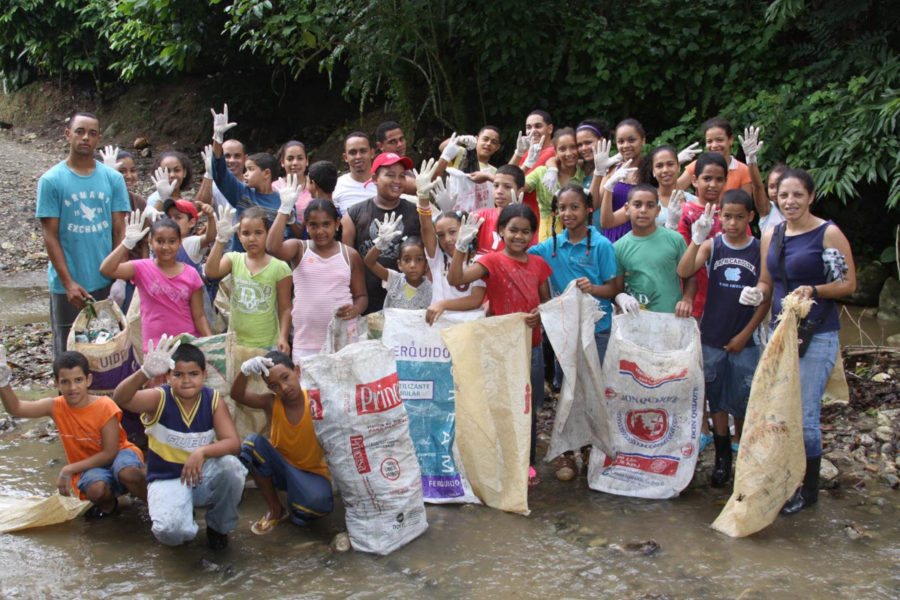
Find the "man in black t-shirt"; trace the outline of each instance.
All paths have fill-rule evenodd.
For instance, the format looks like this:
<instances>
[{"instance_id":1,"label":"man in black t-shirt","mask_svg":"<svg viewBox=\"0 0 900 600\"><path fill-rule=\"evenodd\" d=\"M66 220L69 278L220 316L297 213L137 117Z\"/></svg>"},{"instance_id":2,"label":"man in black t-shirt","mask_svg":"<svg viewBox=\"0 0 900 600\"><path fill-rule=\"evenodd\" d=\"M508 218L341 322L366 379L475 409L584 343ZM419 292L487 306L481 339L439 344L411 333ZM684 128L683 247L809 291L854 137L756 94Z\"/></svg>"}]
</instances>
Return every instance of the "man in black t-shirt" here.
<instances>
[{"instance_id":1,"label":"man in black t-shirt","mask_svg":"<svg viewBox=\"0 0 900 600\"><path fill-rule=\"evenodd\" d=\"M402 235L397 237L388 249L381 252L378 262L387 268L397 270L400 244L405 237L420 235L420 228L416 205L401 198L406 177L405 172L413 168L412 160L388 151L377 156L372 165L373 181L376 187L376 197L352 206L342 218L342 243L355 248L363 257L373 245L378 232L374 220L383 221L388 213L398 213L403 224L398 228ZM382 309L386 292L379 277L366 270L366 283L369 301L366 314L378 311Z\"/></svg>"}]
</instances>

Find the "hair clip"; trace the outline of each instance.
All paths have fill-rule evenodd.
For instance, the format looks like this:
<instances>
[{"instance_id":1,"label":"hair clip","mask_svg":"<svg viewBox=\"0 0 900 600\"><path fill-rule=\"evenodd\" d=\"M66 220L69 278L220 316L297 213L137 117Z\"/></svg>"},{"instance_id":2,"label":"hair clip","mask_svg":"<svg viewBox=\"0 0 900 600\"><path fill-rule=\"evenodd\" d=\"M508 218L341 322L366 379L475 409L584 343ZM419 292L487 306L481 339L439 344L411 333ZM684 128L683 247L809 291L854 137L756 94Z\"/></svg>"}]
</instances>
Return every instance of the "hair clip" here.
<instances>
[{"instance_id":1,"label":"hair clip","mask_svg":"<svg viewBox=\"0 0 900 600\"><path fill-rule=\"evenodd\" d=\"M405 243L408 239L409 236L402 236L401 239L401 243Z\"/></svg>"}]
</instances>

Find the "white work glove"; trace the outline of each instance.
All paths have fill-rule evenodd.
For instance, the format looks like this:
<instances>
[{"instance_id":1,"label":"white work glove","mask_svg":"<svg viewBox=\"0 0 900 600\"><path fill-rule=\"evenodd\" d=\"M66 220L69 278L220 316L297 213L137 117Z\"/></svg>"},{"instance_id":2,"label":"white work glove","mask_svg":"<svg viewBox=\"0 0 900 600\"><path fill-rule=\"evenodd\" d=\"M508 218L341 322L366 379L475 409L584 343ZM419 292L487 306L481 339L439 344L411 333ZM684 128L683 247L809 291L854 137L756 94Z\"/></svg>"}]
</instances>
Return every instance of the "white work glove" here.
<instances>
[{"instance_id":1,"label":"white work glove","mask_svg":"<svg viewBox=\"0 0 900 600\"><path fill-rule=\"evenodd\" d=\"M523 170L529 170L535 165L543 148L545 136L542 136L539 141L531 144L529 148L527 156L523 165Z\"/></svg>"},{"instance_id":2,"label":"white work glove","mask_svg":"<svg viewBox=\"0 0 900 600\"><path fill-rule=\"evenodd\" d=\"M509 190L510 204L522 204L524 197L524 191L520 190L517 195L514 190L510 188Z\"/></svg>"},{"instance_id":3,"label":"white work glove","mask_svg":"<svg viewBox=\"0 0 900 600\"><path fill-rule=\"evenodd\" d=\"M442 212L453 210L457 202L458 194L452 194L443 181L439 179L434 182L434 185L431 190L431 193L435 203Z\"/></svg>"},{"instance_id":4,"label":"white work glove","mask_svg":"<svg viewBox=\"0 0 900 600\"><path fill-rule=\"evenodd\" d=\"M141 370L145 376L149 379L168 373L175 365L172 355L180 345L181 342L174 336L170 338L167 334L163 334L159 341L155 351L152 339L148 343L148 349Z\"/></svg>"},{"instance_id":5,"label":"white work glove","mask_svg":"<svg viewBox=\"0 0 900 600\"><path fill-rule=\"evenodd\" d=\"M641 309L639 301L629 294L625 293L620 293L616 295L614 300L624 314L638 315Z\"/></svg>"},{"instance_id":6,"label":"white work glove","mask_svg":"<svg viewBox=\"0 0 900 600\"><path fill-rule=\"evenodd\" d=\"M484 219L473 214L467 214L461 221L459 232L455 245L456 250L462 253L467 253L472 242L475 238L481 225L484 221Z\"/></svg>"},{"instance_id":7,"label":"white work glove","mask_svg":"<svg viewBox=\"0 0 900 600\"><path fill-rule=\"evenodd\" d=\"M203 178L213 180L213 162L214 158L212 150L212 145L206 145L203 151L201 151L201 155L203 162L205 171L203 177Z\"/></svg>"},{"instance_id":8,"label":"white work glove","mask_svg":"<svg viewBox=\"0 0 900 600\"><path fill-rule=\"evenodd\" d=\"M739 303L742 305L755 307L760 305L764 298L763 292L757 287L744 286L740 294Z\"/></svg>"},{"instance_id":9,"label":"white work glove","mask_svg":"<svg viewBox=\"0 0 900 600\"><path fill-rule=\"evenodd\" d=\"M126 225L122 244L131 251L149 231L149 227L142 228L143 222L141 211L137 209L126 215Z\"/></svg>"},{"instance_id":10,"label":"white work glove","mask_svg":"<svg viewBox=\"0 0 900 600\"><path fill-rule=\"evenodd\" d=\"M632 173L637 171L637 167L629 167L633 159L629 159L627 162L611 174L603 186L605 190L612 192L614 189L616 184L624 180Z\"/></svg>"},{"instance_id":11,"label":"white work glove","mask_svg":"<svg viewBox=\"0 0 900 600\"><path fill-rule=\"evenodd\" d=\"M477 143L477 137L473 135L462 135L457 137L457 144L464 147L468 150L475 150Z\"/></svg>"},{"instance_id":12,"label":"white work glove","mask_svg":"<svg viewBox=\"0 0 900 600\"><path fill-rule=\"evenodd\" d=\"M765 143L759 140L759 128L751 126L744 130L744 136L738 136L744 152L747 165L757 164L757 155Z\"/></svg>"},{"instance_id":13,"label":"white work glove","mask_svg":"<svg viewBox=\"0 0 900 600\"><path fill-rule=\"evenodd\" d=\"M152 224L161 217L165 216L163 212L160 211L150 204L147 204L142 214L142 220L146 221Z\"/></svg>"},{"instance_id":14,"label":"white work glove","mask_svg":"<svg viewBox=\"0 0 900 600\"><path fill-rule=\"evenodd\" d=\"M111 145L107 145L99 152L104 165L117 170L117 160L116 158L120 148Z\"/></svg>"},{"instance_id":15,"label":"white work glove","mask_svg":"<svg viewBox=\"0 0 900 600\"><path fill-rule=\"evenodd\" d=\"M461 150L460 146L458 144L458 138L455 132L453 132L442 152L440 158L449 164L453 162L457 157Z\"/></svg>"},{"instance_id":16,"label":"white work glove","mask_svg":"<svg viewBox=\"0 0 900 600\"><path fill-rule=\"evenodd\" d=\"M235 209L229 205L219 206L219 212L216 221L216 241L223 244L228 244L232 239L236 225L234 222Z\"/></svg>"},{"instance_id":17,"label":"white work glove","mask_svg":"<svg viewBox=\"0 0 900 600\"><path fill-rule=\"evenodd\" d=\"M439 180L432 181L433 176L437 166L436 160L432 158L422 162L421 171L413 170L415 180L417 197L423 201L427 201L436 185Z\"/></svg>"},{"instance_id":18,"label":"white work glove","mask_svg":"<svg viewBox=\"0 0 900 600\"><path fill-rule=\"evenodd\" d=\"M704 213L692 224L691 231L691 241L699 247L708 238L714 223L713 216L716 204L710 203L705 206Z\"/></svg>"},{"instance_id":19,"label":"white work glove","mask_svg":"<svg viewBox=\"0 0 900 600\"><path fill-rule=\"evenodd\" d=\"M175 181L170 181L168 169L163 167L158 167L155 171L153 176L151 176L151 181L154 185L159 196L159 202L163 202L167 199L171 197L176 185Z\"/></svg>"},{"instance_id":20,"label":"white work glove","mask_svg":"<svg viewBox=\"0 0 900 600\"><path fill-rule=\"evenodd\" d=\"M532 137L529 135L523 135L521 131L519 131L517 137L516 145L516 149L513 155L520 157L525 156L528 152L531 145Z\"/></svg>"},{"instance_id":21,"label":"white work glove","mask_svg":"<svg viewBox=\"0 0 900 600\"><path fill-rule=\"evenodd\" d=\"M402 223L402 220L399 214L392 212L386 215L383 222L376 219L374 223L377 229L377 235L374 241L374 246L384 253L392 244L393 240L403 233L397 230Z\"/></svg>"},{"instance_id":22,"label":"white work glove","mask_svg":"<svg viewBox=\"0 0 900 600\"><path fill-rule=\"evenodd\" d=\"M215 112L211 107L211 111L213 119L213 134L212 138L220 144L224 143L224 134L237 125L237 122L228 122L228 108L227 104L224 104L223 113L220 114Z\"/></svg>"},{"instance_id":23,"label":"white work glove","mask_svg":"<svg viewBox=\"0 0 900 600\"><path fill-rule=\"evenodd\" d=\"M685 198L683 190L677 189L671 193L667 209L667 214L665 226L672 231L677 230L683 213L683 205L685 201Z\"/></svg>"},{"instance_id":24,"label":"white work glove","mask_svg":"<svg viewBox=\"0 0 900 600\"><path fill-rule=\"evenodd\" d=\"M602 177L606 175L611 167L621 162L623 157L619 154L610 157L611 141L606 139L600 139L594 149L594 177Z\"/></svg>"},{"instance_id":25,"label":"white work glove","mask_svg":"<svg viewBox=\"0 0 900 600\"><path fill-rule=\"evenodd\" d=\"M8 387L11 381L11 370L7 362L5 345L0 344L0 387Z\"/></svg>"},{"instance_id":26,"label":"white work glove","mask_svg":"<svg viewBox=\"0 0 900 600\"><path fill-rule=\"evenodd\" d=\"M543 187L552 195L559 189L558 172L558 168L554 167L548 167L546 172L542 180Z\"/></svg>"},{"instance_id":27,"label":"white work glove","mask_svg":"<svg viewBox=\"0 0 900 600\"><path fill-rule=\"evenodd\" d=\"M269 373L268 369L274 366L272 359L261 356L257 356L244 361L241 366L241 371L245 376L258 375L261 377L266 377Z\"/></svg>"},{"instance_id":28,"label":"white work glove","mask_svg":"<svg viewBox=\"0 0 900 600\"><path fill-rule=\"evenodd\" d=\"M682 149L677 155L677 159L680 164L684 164L692 161L696 155L701 153L702 149L698 148L699 144L700 143L696 142Z\"/></svg>"},{"instance_id":29,"label":"white work glove","mask_svg":"<svg viewBox=\"0 0 900 600\"><path fill-rule=\"evenodd\" d=\"M280 199L280 205L278 212L289 216L294 213L296 203L299 196L300 190L299 179L297 173L289 173L285 175L285 183L278 191Z\"/></svg>"}]
</instances>

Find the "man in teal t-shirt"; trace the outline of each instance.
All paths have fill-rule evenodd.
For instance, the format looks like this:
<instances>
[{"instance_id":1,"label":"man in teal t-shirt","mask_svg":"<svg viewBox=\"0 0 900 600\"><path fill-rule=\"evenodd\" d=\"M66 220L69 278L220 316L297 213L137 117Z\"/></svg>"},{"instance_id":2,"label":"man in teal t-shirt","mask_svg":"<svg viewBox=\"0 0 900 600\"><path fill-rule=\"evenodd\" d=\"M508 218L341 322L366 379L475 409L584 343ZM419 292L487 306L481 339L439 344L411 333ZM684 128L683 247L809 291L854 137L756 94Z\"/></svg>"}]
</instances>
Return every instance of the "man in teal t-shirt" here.
<instances>
[{"instance_id":1,"label":"man in teal t-shirt","mask_svg":"<svg viewBox=\"0 0 900 600\"><path fill-rule=\"evenodd\" d=\"M72 116L64 133L70 146L67 158L43 174L38 183L36 217L40 219L45 245L49 260L48 277L51 296L50 313L55 357L66 349L66 340L72 323L89 298L97 300L107 298L112 281L99 273L99 265L124 236L126 214L130 209L129 197L123 177L119 172L95 160L94 153L101 138L98 119L93 114L77 112Z\"/></svg>"}]
</instances>

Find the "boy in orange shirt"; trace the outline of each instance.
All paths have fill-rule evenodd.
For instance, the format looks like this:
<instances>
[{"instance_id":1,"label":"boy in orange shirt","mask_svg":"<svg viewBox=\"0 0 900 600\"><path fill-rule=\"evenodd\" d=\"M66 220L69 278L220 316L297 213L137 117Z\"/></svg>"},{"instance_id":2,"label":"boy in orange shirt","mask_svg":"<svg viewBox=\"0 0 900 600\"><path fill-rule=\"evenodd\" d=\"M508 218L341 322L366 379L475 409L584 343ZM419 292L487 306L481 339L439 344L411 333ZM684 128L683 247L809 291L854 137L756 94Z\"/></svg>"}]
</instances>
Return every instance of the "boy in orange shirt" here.
<instances>
[{"instance_id":1,"label":"boy in orange shirt","mask_svg":"<svg viewBox=\"0 0 900 600\"><path fill-rule=\"evenodd\" d=\"M279 521L288 516L297 525L306 526L309 521L328 515L333 509L331 478L322 449L315 435L312 420L321 415L321 409L300 386L298 369L287 354L273 350L264 356L251 358L244 362L230 390L232 399L248 407L264 409L271 424L269 440L258 434L250 434L241 446L240 459L250 471L268 506L268 512L251 526L251 531L259 536L270 533ZM246 391L248 377L255 374L262 378L271 392L263 394ZM277 492L278 488L287 492L287 510L282 506Z\"/></svg>"},{"instance_id":2,"label":"boy in orange shirt","mask_svg":"<svg viewBox=\"0 0 900 600\"><path fill-rule=\"evenodd\" d=\"M20 401L10 386L11 372L6 360L6 349L0 344L0 398L6 411L13 416L27 418L51 417L56 423L68 462L60 471L57 481L57 487L62 495L68 496L72 488L76 489L81 497L93 503L86 516L97 518L106 516L114 512L118 504L117 497L127 492L146 501L146 484L141 451L127 440L126 434L120 424L123 411L108 397L87 394L92 381L87 358L78 352L62 352L53 363L53 375L61 396L33 401Z\"/></svg>"}]
</instances>

